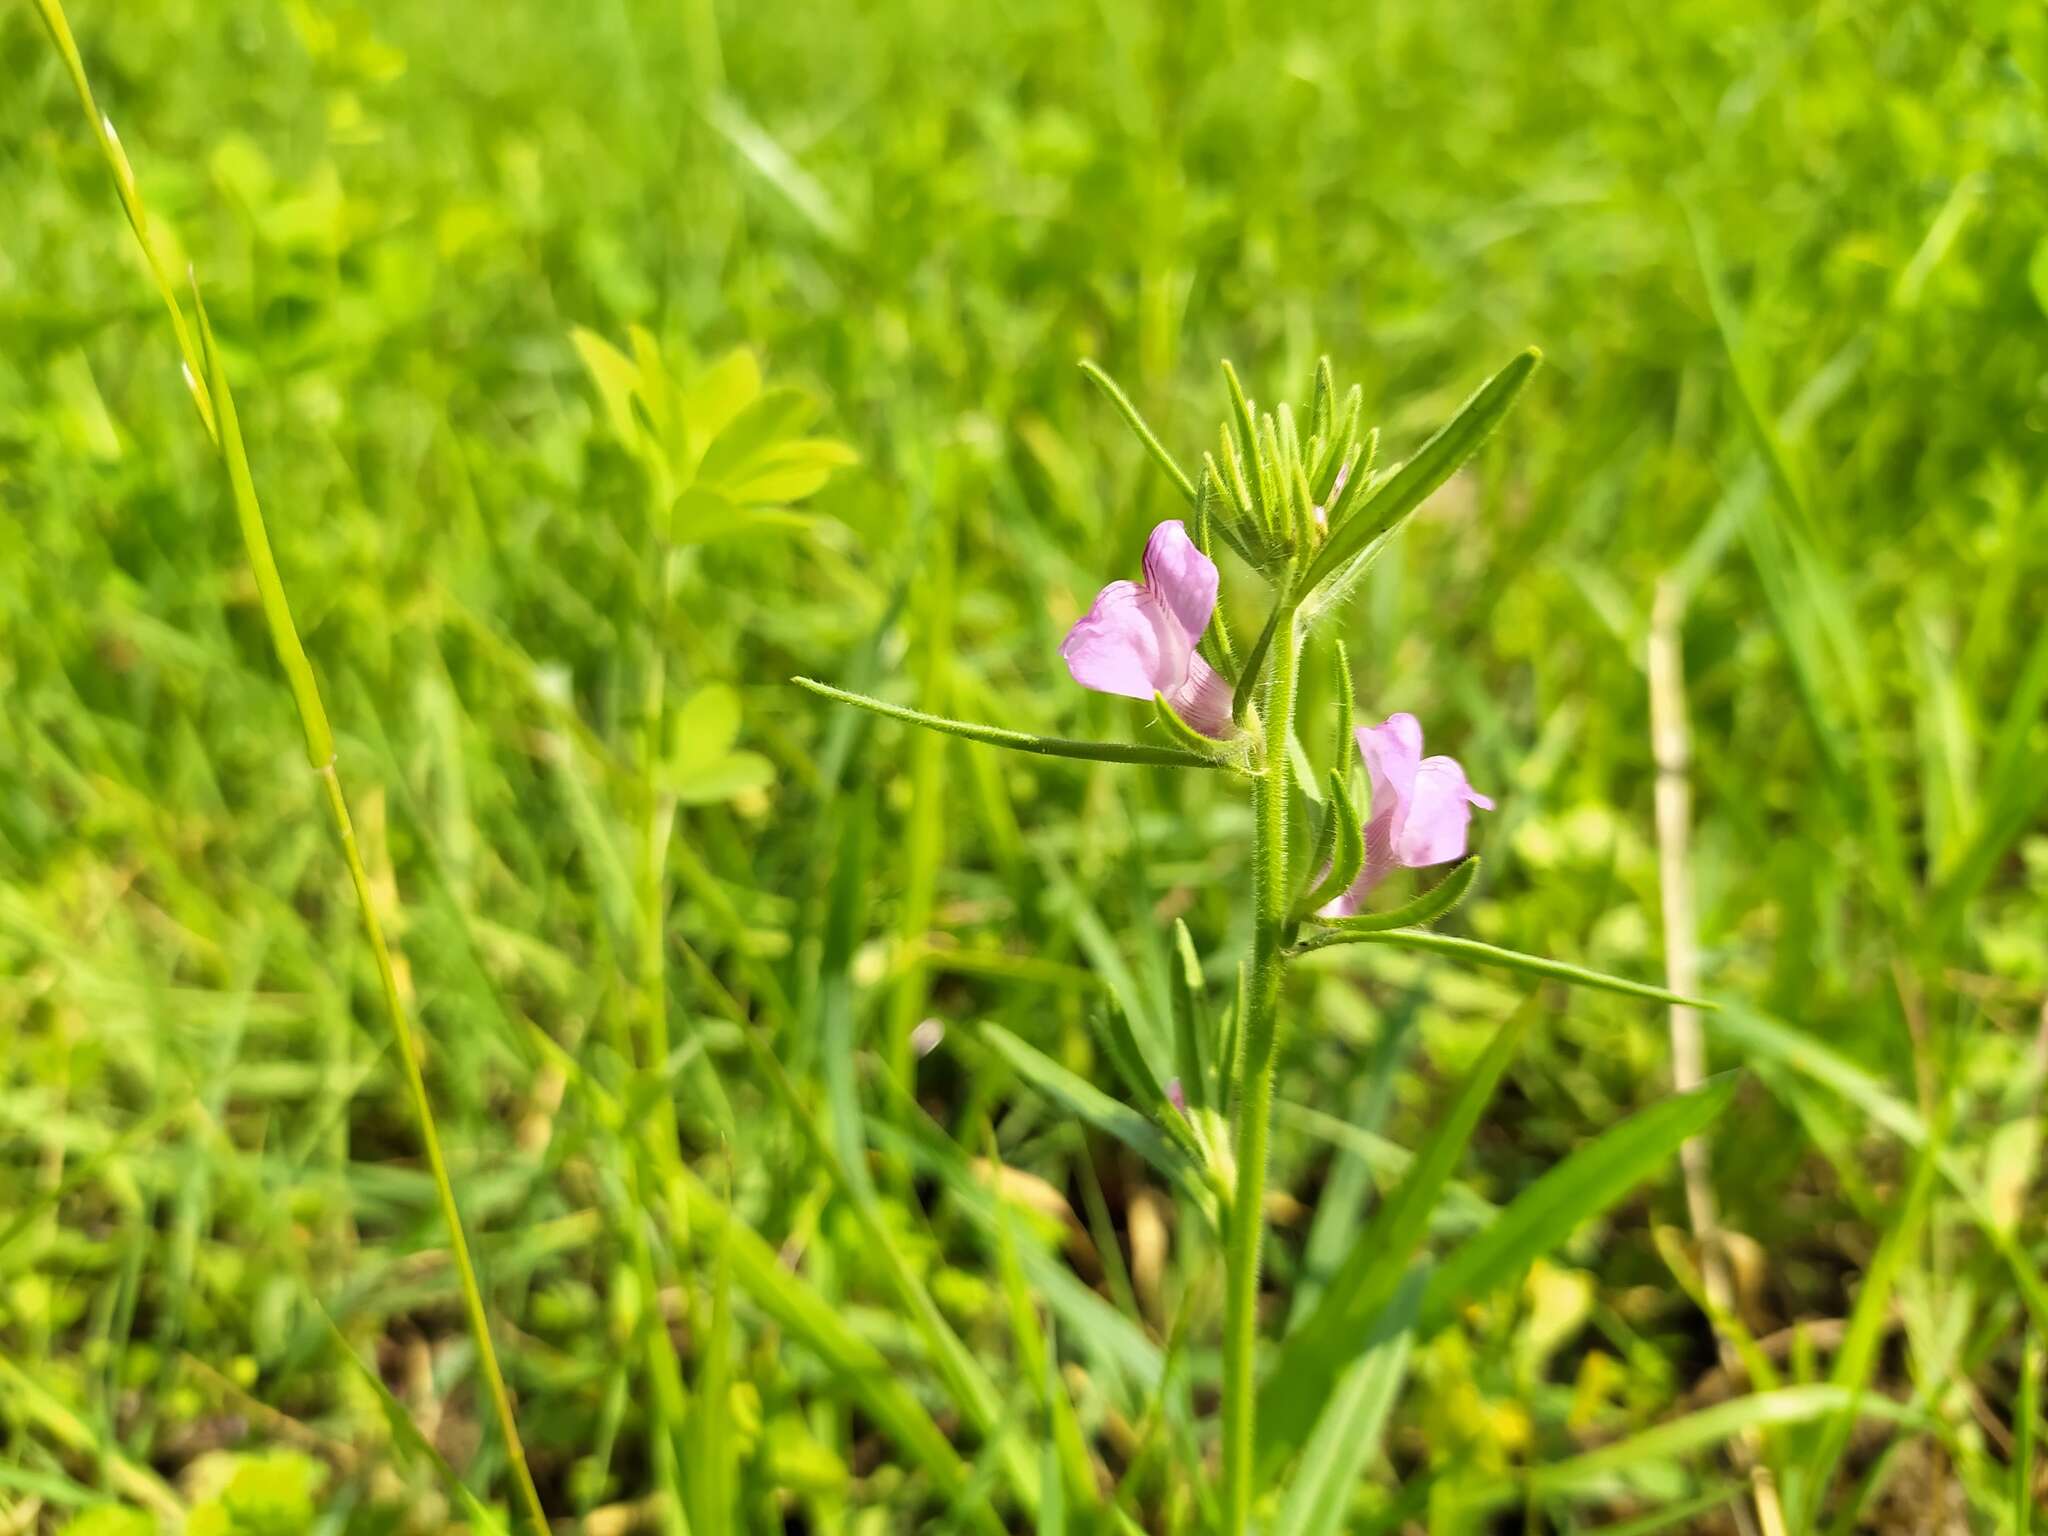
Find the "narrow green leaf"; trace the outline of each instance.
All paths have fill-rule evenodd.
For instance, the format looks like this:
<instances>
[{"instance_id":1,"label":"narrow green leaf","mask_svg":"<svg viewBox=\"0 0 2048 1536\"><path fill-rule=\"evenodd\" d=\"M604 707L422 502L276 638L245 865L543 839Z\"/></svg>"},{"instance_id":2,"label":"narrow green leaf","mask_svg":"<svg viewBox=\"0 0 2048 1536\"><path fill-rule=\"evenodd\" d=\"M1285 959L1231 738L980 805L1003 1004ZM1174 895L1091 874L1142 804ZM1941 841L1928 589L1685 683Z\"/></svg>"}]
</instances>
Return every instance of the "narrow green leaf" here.
<instances>
[{"instance_id":1,"label":"narrow green leaf","mask_svg":"<svg viewBox=\"0 0 2048 1536\"><path fill-rule=\"evenodd\" d=\"M300 715L309 764L318 771L331 765L335 756L335 742L312 668L303 649L276 564L255 488L233 398L195 277L191 285L202 353L207 366L209 389L217 424L220 455L272 642Z\"/></svg>"},{"instance_id":2,"label":"narrow green leaf","mask_svg":"<svg viewBox=\"0 0 2048 1536\"><path fill-rule=\"evenodd\" d=\"M2030 1329L2022 1341L2021 1376L2015 1430L2016 1443L2012 1461L2014 1529L2020 1536L2032 1536L2034 1509L2036 1430L2040 1409L2041 1378L2045 1367L2041 1336Z\"/></svg>"},{"instance_id":3,"label":"narrow green leaf","mask_svg":"<svg viewBox=\"0 0 2048 1536\"><path fill-rule=\"evenodd\" d=\"M1482 860L1475 854L1459 863L1444 879L1401 906L1382 912L1319 920L1332 929L1343 933L1364 934L1423 925L1442 917L1462 901L1476 878Z\"/></svg>"},{"instance_id":4,"label":"narrow green leaf","mask_svg":"<svg viewBox=\"0 0 2048 1536\"><path fill-rule=\"evenodd\" d=\"M1157 1170L1177 1180L1186 1179L1191 1169L1187 1158L1154 1122L1134 1108L1116 1100L999 1025L984 1022L976 1033L1025 1082L1063 1109L1134 1150Z\"/></svg>"},{"instance_id":5,"label":"narrow green leaf","mask_svg":"<svg viewBox=\"0 0 2048 1536\"><path fill-rule=\"evenodd\" d=\"M1175 918L1172 952L1167 959L1175 1033L1175 1064L1190 1111L1206 1108L1210 1100L1209 1083L1211 1069L1207 1022L1203 1005L1203 977L1199 957L1184 919Z\"/></svg>"},{"instance_id":6,"label":"narrow green leaf","mask_svg":"<svg viewBox=\"0 0 2048 1536\"><path fill-rule=\"evenodd\" d=\"M1266 655L1284 618L1291 623L1294 611L1292 603L1284 593L1275 603L1266 621L1246 658L1233 694L1232 719L1239 727L1243 725L1263 677ZM1268 725L1269 732L1276 733L1287 729L1287 722ZM1269 745L1269 751L1278 749Z\"/></svg>"},{"instance_id":7,"label":"narrow green leaf","mask_svg":"<svg viewBox=\"0 0 2048 1536\"><path fill-rule=\"evenodd\" d=\"M685 1489L692 1505L692 1528L705 1531L730 1529L733 1525L736 1452L728 1403L731 1382L732 1326L731 1306L732 1278L727 1235L731 1227L730 1188L726 1190L726 1216L714 1232L709 1326L704 1332L695 1391L697 1410L684 1421L693 1431L690 1447L694 1465Z\"/></svg>"},{"instance_id":8,"label":"narrow green leaf","mask_svg":"<svg viewBox=\"0 0 2048 1536\"><path fill-rule=\"evenodd\" d=\"M1153 697L1157 718L1163 730L1190 754L1220 761L1243 761L1247 744L1241 736L1225 742L1205 736L1188 723L1164 696L1155 692Z\"/></svg>"},{"instance_id":9,"label":"narrow green leaf","mask_svg":"<svg viewBox=\"0 0 2048 1536\"><path fill-rule=\"evenodd\" d=\"M507 1536L505 1524L481 1501L413 1421L407 1407L396 1398L379 1373L361 1360L332 1316L323 1306L319 1307L334 1347L377 1401L403 1458L423 1461L473 1526L486 1536Z\"/></svg>"},{"instance_id":10,"label":"narrow green leaf","mask_svg":"<svg viewBox=\"0 0 2048 1536\"><path fill-rule=\"evenodd\" d=\"M1294 906L1296 922L1312 909L1311 898L1317 897L1323 882L1317 879L1317 873L1329 870L1335 850L1338 828L1336 775L1332 774L1331 790L1324 802L1326 809L1318 824L1314 843L1303 868L1311 873L1306 878L1312 883L1305 885Z\"/></svg>"},{"instance_id":11,"label":"narrow green leaf","mask_svg":"<svg viewBox=\"0 0 2048 1536\"><path fill-rule=\"evenodd\" d=\"M1154 1074L1133 1029L1129 1016L1116 997L1111 996L1093 1011L1091 1017L1097 1020L1096 1032L1132 1100L1156 1118L1169 1109L1162 1085Z\"/></svg>"},{"instance_id":12,"label":"narrow green leaf","mask_svg":"<svg viewBox=\"0 0 2048 1536\"><path fill-rule=\"evenodd\" d=\"M1438 934L1418 928L1402 927L1383 930L1325 929L1303 940L1287 952L1291 957L1346 944L1381 944L1449 956L1472 964L1524 973L1583 987L1711 1011L1718 1004L1684 996L1659 987L1557 961L1501 948L1475 940Z\"/></svg>"},{"instance_id":13,"label":"narrow green leaf","mask_svg":"<svg viewBox=\"0 0 2048 1536\"><path fill-rule=\"evenodd\" d=\"M1323 502L1328 533L1333 534L1350 519L1352 512L1365 504L1375 487L1372 482L1380 437L1379 430L1376 426L1367 432L1362 442L1337 469L1342 481L1334 477ZM1347 407L1350 419L1355 421L1357 411L1355 407ZM1355 385L1351 394L1355 397L1360 393Z\"/></svg>"},{"instance_id":14,"label":"narrow green leaf","mask_svg":"<svg viewBox=\"0 0 2048 1536\"><path fill-rule=\"evenodd\" d=\"M1355 1486L1379 1448L1384 1428L1405 1377L1417 1313L1427 1278L1427 1267L1417 1267L1405 1280L1373 1326L1357 1359L1348 1364L1306 1447L1270 1536L1335 1536L1341 1527Z\"/></svg>"},{"instance_id":15,"label":"narrow green leaf","mask_svg":"<svg viewBox=\"0 0 2048 1536\"><path fill-rule=\"evenodd\" d=\"M1258 422L1233 365L1226 358L1221 365L1226 378L1238 430L1244 435L1243 451L1252 456L1253 464L1246 470L1241 456L1233 455L1252 515L1269 537L1276 531L1277 519L1268 497L1265 480L1259 471L1260 439Z\"/></svg>"},{"instance_id":16,"label":"narrow green leaf","mask_svg":"<svg viewBox=\"0 0 2048 1536\"><path fill-rule=\"evenodd\" d=\"M790 681L818 695L887 717L979 743L1032 754L1088 760L1176 767L1215 768L1226 766L1223 761L1178 749L1040 736L983 723L952 720L841 689L799 675Z\"/></svg>"},{"instance_id":17,"label":"narrow green leaf","mask_svg":"<svg viewBox=\"0 0 2048 1536\"><path fill-rule=\"evenodd\" d=\"M1136 1413L1139 1399L1157 1391L1166 1365L1160 1351L1139 1325L1082 1281L1064 1259L1032 1244L1020 1246L1018 1257L1036 1294L1077 1340L1081 1354L1090 1359L1114 1401L1118 1401L1117 1385L1128 1382L1136 1394L1121 1397L1122 1406ZM946 1130L938 1126L893 1075L883 1074L877 1079L896 1111L894 1118L875 1117L870 1129L878 1150L944 1183L950 1195L986 1233L995 1231L997 1195L989 1179L974 1168L963 1149Z\"/></svg>"},{"instance_id":18,"label":"narrow green leaf","mask_svg":"<svg viewBox=\"0 0 2048 1536\"><path fill-rule=\"evenodd\" d=\"M1829 1418L1805 1470L1807 1529L1818 1529L1827 1501L1827 1491L1856 1425L1856 1406L1872 1387L1900 1273L1917 1248L1937 1165L1936 1148L1923 1149L1902 1213L1888 1228L1866 1272L1831 1372L1832 1383L1853 1394L1852 1404Z\"/></svg>"},{"instance_id":19,"label":"narrow green leaf","mask_svg":"<svg viewBox=\"0 0 2048 1536\"><path fill-rule=\"evenodd\" d=\"M1336 400L1333 370L1328 355L1318 358L1313 383L1310 434L1326 443L1332 442L1335 423Z\"/></svg>"},{"instance_id":20,"label":"narrow green leaf","mask_svg":"<svg viewBox=\"0 0 2048 1536\"><path fill-rule=\"evenodd\" d=\"M1346 642L1339 638L1334 647L1336 714L1332 770L1349 782L1353 763L1358 760L1358 749L1354 731L1355 703L1355 687L1352 667Z\"/></svg>"},{"instance_id":21,"label":"narrow green leaf","mask_svg":"<svg viewBox=\"0 0 2048 1536\"><path fill-rule=\"evenodd\" d=\"M1689 1093L1668 1098L1616 1125L1551 1169L1502 1210L1496 1220L1449 1255L1436 1271L1423 1307L1424 1335L1447 1323L1458 1308L1518 1278L1532 1262L1562 1244L1582 1222L1600 1214L1666 1165L1682 1143L1705 1128L1728 1106L1738 1080L1728 1073Z\"/></svg>"},{"instance_id":22,"label":"narrow green leaf","mask_svg":"<svg viewBox=\"0 0 2048 1536\"><path fill-rule=\"evenodd\" d=\"M724 1236L734 1278L772 1319L823 1361L836 1387L854 1399L910 1459L922 1467L945 1496L960 1496L968 1492L971 1471L880 1350L854 1332L842 1316L814 1288L784 1266L779 1251L742 1223L729 1223ZM725 1205L693 1173L679 1165L673 1173L690 1212L692 1227L715 1228L725 1220ZM969 1501L966 1511L975 1530L999 1536L1004 1527L984 1497Z\"/></svg>"},{"instance_id":23,"label":"narrow green leaf","mask_svg":"<svg viewBox=\"0 0 2048 1536\"><path fill-rule=\"evenodd\" d=\"M1315 871L1325 859L1329 865L1318 880L1302 893L1295 906L1294 919L1298 923L1347 890L1357 878L1365 856L1364 836L1358 811L1350 795L1348 771L1333 770L1329 777L1330 799L1324 825L1331 831L1330 846L1321 848L1309 867Z\"/></svg>"},{"instance_id":24,"label":"narrow green leaf","mask_svg":"<svg viewBox=\"0 0 2048 1536\"><path fill-rule=\"evenodd\" d=\"M1511 407L1541 358L1540 350L1532 347L1520 354L1485 383L1436 434L1332 532L1303 579L1302 591L1311 592L1349 565L1373 541L1390 533L1477 451Z\"/></svg>"},{"instance_id":25,"label":"narrow green leaf","mask_svg":"<svg viewBox=\"0 0 2048 1536\"><path fill-rule=\"evenodd\" d=\"M1765 1059L1784 1066L1833 1090L1863 1111L1874 1122L1916 1149L1926 1149L1932 1137L1920 1114L1868 1072L1820 1041L1776 1021L1731 1005L1706 1018L1714 1033ZM1938 1149L1935 1160L1942 1176L1962 1197L1966 1211L2009 1268L2036 1330L2048 1330L2048 1287L2034 1261L2000 1220L1975 1173L1951 1149Z\"/></svg>"},{"instance_id":26,"label":"narrow green leaf","mask_svg":"<svg viewBox=\"0 0 2048 1536\"><path fill-rule=\"evenodd\" d=\"M1196 501L1196 486L1153 432L1125 393L1106 372L1091 360L1083 359L1079 365L1084 375L1104 393L1123 417L1141 443L1191 504Z\"/></svg>"},{"instance_id":27,"label":"narrow green leaf","mask_svg":"<svg viewBox=\"0 0 2048 1536\"><path fill-rule=\"evenodd\" d=\"M1638 1468L1652 1470L1677 1458L1712 1449L1753 1430L1810 1422L1847 1409L1878 1421L1922 1427L1926 1416L1886 1398L1867 1395L1860 1399L1838 1386L1815 1384L1746 1395L1681 1417L1585 1454L1531 1470L1517 1482L1478 1484L1457 1498L1457 1506L1468 1513L1533 1500L1605 1493Z\"/></svg>"},{"instance_id":28,"label":"narrow green leaf","mask_svg":"<svg viewBox=\"0 0 2048 1536\"><path fill-rule=\"evenodd\" d=\"M1743 1497L1743 1485L1727 1480L1711 1481L1704 1490L1692 1496L1664 1506L1640 1517L1600 1527L1600 1536L1657 1536L1661 1533L1682 1529L1690 1531L1699 1529L1698 1518L1724 1508L1733 1499Z\"/></svg>"},{"instance_id":29,"label":"narrow green leaf","mask_svg":"<svg viewBox=\"0 0 2048 1536\"><path fill-rule=\"evenodd\" d=\"M1019 1262L1011 1212L999 1194L993 1201L999 1278L1004 1292L1013 1343L1022 1376L1043 1382L1042 1394L1048 1422L1039 1510L1041 1530L1059 1506L1054 1502L1063 1487L1084 1510L1094 1510L1100 1502L1090 1459L1074 1406L1059 1376L1050 1330L1041 1324L1038 1304ZM991 1132L985 1134L985 1155L991 1166L999 1166L999 1155Z\"/></svg>"}]
</instances>

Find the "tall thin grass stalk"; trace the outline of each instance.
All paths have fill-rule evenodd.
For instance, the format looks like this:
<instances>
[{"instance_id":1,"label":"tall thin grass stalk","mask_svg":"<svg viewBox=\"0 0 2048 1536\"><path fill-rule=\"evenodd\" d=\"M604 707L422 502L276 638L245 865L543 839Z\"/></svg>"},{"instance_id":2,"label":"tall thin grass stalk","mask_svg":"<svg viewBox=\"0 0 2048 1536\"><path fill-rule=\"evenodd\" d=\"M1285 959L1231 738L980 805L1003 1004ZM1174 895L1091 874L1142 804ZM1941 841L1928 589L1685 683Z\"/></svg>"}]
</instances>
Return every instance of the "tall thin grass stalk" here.
<instances>
[{"instance_id":1,"label":"tall thin grass stalk","mask_svg":"<svg viewBox=\"0 0 2048 1536\"><path fill-rule=\"evenodd\" d=\"M1253 1496L1256 1437L1255 1355L1269 1139L1287 924L1291 897L1287 840L1291 766L1287 743L1294 711L1300 645L1291 590L1281 593L1262 712L1269 738L1264 763L1255 785L1253 878L1256 907L1238 1092L1234 1198L1226 1245L1227 1278L1223 1376L1223 1528L1228 1536L1241 1536L1248 1527Z\"/></svg>"},{"instance_id":2,"label":"tall thin grass stalk","mask_svg":"<svg viewBox=\"0 0 2048 1536\"><path fill-rule=\"evenodd\" d=\"M485 1304L443 1152L413 1030L404 1006L336 764L335 742L314 673L301 643L269 542L226 374L194 278L192 288L196 328L187 318L150 236L148 218L132 169L110 120L99 110L60 0L36 0L37 9L72 79L89 124L107 160L118 194L170 317L181 354L185 381L224 469L275 653L291 690L304 733L308 762L321 779L334 830L356 894L365 935L375 962L393 1046L401 1064L422 1143L448 1230L468 1322L526 1516L542 1536L549 1530L520 1439L510 1397L493 1344Z\"/></svg>"},{"instance_id":3,"label":"tall thin grass stalk","mask_svg":"<svg viewBox=\"0 0 2048 1536\"><path fill-rule=\"evenodd\" d=\"M1689 717L1686 705L1681 631L1685 602L1680 584L1668 577L1658 581L1653 598L1646 655L1655 781L1654 802L1668 990L1687 997L1697 996L1700 975L1690 859L1691 786ZM1733 1376L1743 1368L1721 1320L1733 1315L1734 1289L1719 1225L1706 1139L1695 1135L1679 1147L1689 1221L1700 1250L1701 1284L1714 1315L1710 1317L1723 1370ZM1674 1002L1669 1013L1673 1087L1679 1094L1696 1090L1705 1080L1704 1040L1698 1011L1688 1004ZM1733 1441L1734 1456L1749 1478L1761 1536L1784 1536L1785 1524L1774 1480L1760 1455L1754 1430ZM1737 1502L1730 1506L1745 1532L1754 1529L1747 1509Z\"/></svg>"}]
</instances>

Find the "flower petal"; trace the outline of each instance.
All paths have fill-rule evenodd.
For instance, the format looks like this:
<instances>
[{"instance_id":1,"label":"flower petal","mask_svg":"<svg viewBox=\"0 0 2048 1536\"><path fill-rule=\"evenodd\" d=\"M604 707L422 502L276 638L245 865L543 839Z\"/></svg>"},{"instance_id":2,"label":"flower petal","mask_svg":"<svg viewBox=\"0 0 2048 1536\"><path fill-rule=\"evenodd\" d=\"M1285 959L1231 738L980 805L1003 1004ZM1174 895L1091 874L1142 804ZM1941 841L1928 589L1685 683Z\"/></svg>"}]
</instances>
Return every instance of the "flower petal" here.
<instances>
[{"instance_id":1,"label":"flower petal","mask_svg":"<svg viewBox=\"0 0 2048 1536\"><path fill-rule=\"evenodd\" d=\"M1376 817L1392 811L1398 821L1401 807L1408 798L1421 757L1423 734L1419 723L1414 715L1397 711L1378 726L1358 726L1354 734L1367 767L1371 790L1371 814Z\"/></svg>"},{"instance_id":2,"label":"flower petal","mask_svg":"<svg viewBox=\"0 0 2048 1536\"><path fill-rule=\"evenodd\" d=\"M1072 627L1059 649L1075 681L1093 690L1147 700L1157 693L1171 696L1188 681L1191 645L1172 616L1149 588L1121 580L1102 589L1088 613Z\"/></svg>"},{"instance_id":3,"label":"flower petal","mask_svg":"<svg viewBox=\"0 0 2048 1536\"><path fill-rule=\"evenodd\" d=\"M1229 685L1198 652L1189 652L1186 679L1176 689L1160 690L1185 722L1204 735L1221 740L1231 736L1235 729L1232 719L1233 692Z\"/></svg>"},{"instance_id":4,"label":"flower petal","mask_svg":"<svg viewBox=\"0 0 2048 1536\"><path fill-rule=\"evenodd\" d=\"M1462 768L1454 759L1442 755L1429 757L1419 764L1406 805L1406 813L1396 837L1394 851L1401 865L1422 867L1456 860L1465 854L1473 795Z\"/></svg>"},{"instance_id":5,"label":"flower petal","mask_svg":"<svg viewBox=\"0 0 2048 1536\"><path fill-rule=\"evenodd\" d=\"M1219 588L1219 569L1191 540L1179 519L1159 522L1149 537L1143 560L1146 588L1155 593L1182 628L1190 647L1198 641L1212 617Z\"/></svg>"}]
</instances>

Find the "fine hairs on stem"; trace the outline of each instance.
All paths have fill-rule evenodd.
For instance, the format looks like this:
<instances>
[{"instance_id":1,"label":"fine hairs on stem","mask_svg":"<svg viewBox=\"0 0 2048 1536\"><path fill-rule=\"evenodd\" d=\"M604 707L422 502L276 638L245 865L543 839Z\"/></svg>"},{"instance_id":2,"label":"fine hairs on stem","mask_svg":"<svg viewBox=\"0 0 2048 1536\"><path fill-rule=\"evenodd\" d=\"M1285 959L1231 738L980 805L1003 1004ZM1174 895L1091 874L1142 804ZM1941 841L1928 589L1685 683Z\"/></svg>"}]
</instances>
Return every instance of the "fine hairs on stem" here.
<instances>
[{"instance_id":1,"label":"fine hairs on stem","mask_svg":"<svg viewBox=\"0 0 2048 1536\"><path fill-rule=\"evenodd\" d=\"M1253 866L1256 905L1240 1079L1237 1086L1236 1191L1226 1238L1227 1284L1224 1360L1224 1425L1223 1490L1226 1531L1241 1532L1248 1526L1254 1489L1257 1314L1275 1058L1279 1036L1285 934L1291 900L1287 830L1290 809L1291 761L1284 743L1294 714L1300 640L1290 594L1284 596L1269 655L1264 714L1273 737L1255 786Z\"/></svg>"},{"instance_id":2,"label":"fine hairs on stem","mask_svg":"<svg viewBox=\"0 0 2048 1536\"><path fill-rule=\"evenodd\" d=\"M375 963L393 1048L398 1059L445 1224L479 1367L501 1432L523 1517L542 1536L549 1528L525 1456L511 1400L492 1339L488 1313L449 1174L420 1061L420 1050L404 1005L337 767L333 734L275 564L223 364L194 281L192 286L197 336L159 262L135 178L110 121L98 111L60 0L36 0L38 10L75 86L89 126L104 151L118 193L173 324L187 384L204 427L219 454L255 578L273 647L289 684L305 735L308 761L321 780L332 826L354 889L365 936Z\"/></svg>"}]
</instances>

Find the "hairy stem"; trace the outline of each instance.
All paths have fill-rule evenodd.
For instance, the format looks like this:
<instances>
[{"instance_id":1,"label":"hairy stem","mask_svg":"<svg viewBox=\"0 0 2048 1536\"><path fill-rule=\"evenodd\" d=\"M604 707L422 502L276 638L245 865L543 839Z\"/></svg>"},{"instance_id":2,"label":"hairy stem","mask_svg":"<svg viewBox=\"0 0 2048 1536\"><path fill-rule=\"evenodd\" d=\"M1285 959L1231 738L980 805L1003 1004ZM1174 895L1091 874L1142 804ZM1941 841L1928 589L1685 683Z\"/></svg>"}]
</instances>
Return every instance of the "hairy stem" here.
<instances>
[{"instance_id":1,"label":"hairy stem","mask_svg":"<svg viewBox=\"0 0 2048 1536\"><path fill-rule=\"evenodd\" d=\"M1227 1282L1223 1375L1223 1530L1226 1536L1243 1536L1250 1518L1255 1437L1255 1357L1265 1189L1285 938L1290 896L1287 833L1292 783L1287 741L1295 704L1298 647L1292 594L1287 595L1275 629L1265 693L1266 760L1255 783L1254 878L1256 908L1236 1115L1236 1182L1226 1241Z\"/></svg>"}]
</instances>

